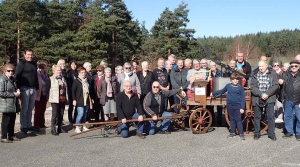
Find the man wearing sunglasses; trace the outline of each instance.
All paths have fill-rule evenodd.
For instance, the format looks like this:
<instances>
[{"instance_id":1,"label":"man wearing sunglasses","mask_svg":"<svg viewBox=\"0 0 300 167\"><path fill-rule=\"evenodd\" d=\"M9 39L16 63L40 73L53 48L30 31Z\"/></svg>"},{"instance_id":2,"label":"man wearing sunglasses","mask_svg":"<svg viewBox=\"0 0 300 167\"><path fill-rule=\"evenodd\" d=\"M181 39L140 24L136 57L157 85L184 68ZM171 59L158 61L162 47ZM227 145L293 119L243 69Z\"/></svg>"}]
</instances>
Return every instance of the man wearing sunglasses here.
<instances>
[{"instance_id":1,"label":"man wearing sunglasses","mask_svg":"<svg viewBox=\"0 0 300 167\"><path fill-rule=\"evenodd\" d=\"M296 131L295 135L297 140L300 141L300 78L299 69L300 63L298 60L294 60L290 62L290 71L285 73L283 73L283 79L279 79L279 84L283 85L282 94L284 110L284 118L285 126L287 133L282 137L285 138L292 138L294 133L294 112L292 111L295 111L296 121Z\"/></svg>"},{"instance_id":2,"label":"man wearing sunglasses","mask_svg":"<svg viewBox=\"0 0 300 167\"><path fill-rule=\"evenodd\" d=\"M154 121L150 121L146 123L146 133L150 135L154 135L156 133L155 130L156 130L157 118L160 116L164 117L171 116L173 115L169 112L167 110L165 107L166 98L170 97L181 91L181 89L163 90L160 89L160 85L158 81L154 81L152 85L152 91L147 94L143 102L143 107L147 117L152 117ZM159 134L171 134L169 133L168 129L171 119L164 119L161 124ZM186 95L184 91L182 91L182 97Z\"/></svg>"}]
</instances>

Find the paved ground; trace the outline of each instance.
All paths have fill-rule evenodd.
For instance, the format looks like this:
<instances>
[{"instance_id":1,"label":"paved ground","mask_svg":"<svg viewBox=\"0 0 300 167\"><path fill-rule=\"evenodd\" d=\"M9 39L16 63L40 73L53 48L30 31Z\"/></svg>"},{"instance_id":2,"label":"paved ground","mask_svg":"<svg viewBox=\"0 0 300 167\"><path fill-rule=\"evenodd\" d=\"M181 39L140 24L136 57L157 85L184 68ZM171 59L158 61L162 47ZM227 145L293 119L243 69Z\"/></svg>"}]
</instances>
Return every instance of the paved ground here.
<instances>
[{"instance_id":1,"label":"paved ground","mask_svg":"<svg viewBox=\"0 0 300 167\"><path fill-rule=\"evenodd\" d=\"M69 136L73 131L68 134L62 134L59 136L52 136L50 134L24 138L22 141L9 144L0 143L0 166L7 167L11 166L14 167L20 166L37 167L46 166L44 167L61 166L118 166L130 167L139 166L211 166L215 167L222 166L273 166L300 166L299 149L300 151L300 142L293 139L281 139L282 134L280 129L276 129L278 140L274 142L264 136L259 140L255 141L252 137L247 137L244 142L238 138L227 139L228 132L227 128L221 127L212 132L201 135L197 135L193 134L189 131L175 132L169 135L163 135L159 134L152 136L148 136L143 140L133 136L124 140L119 136L112 136L108 138L104 138L96 131L70 138Z\"/></svg>"}]
</instances>

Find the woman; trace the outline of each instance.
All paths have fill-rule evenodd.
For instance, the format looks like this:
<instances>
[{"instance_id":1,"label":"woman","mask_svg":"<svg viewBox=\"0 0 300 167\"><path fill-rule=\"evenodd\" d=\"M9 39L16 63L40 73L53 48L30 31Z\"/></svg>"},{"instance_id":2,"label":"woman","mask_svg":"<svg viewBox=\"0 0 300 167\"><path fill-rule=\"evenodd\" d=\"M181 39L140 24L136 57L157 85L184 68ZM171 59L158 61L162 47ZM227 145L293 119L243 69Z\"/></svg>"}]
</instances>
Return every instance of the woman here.
<instances>
[{"instance_id":1,"label":"woman","mask_svg":"<svg viewBox=\"0 0 300 167\"><path fill-rule=\"evenodd\" d=\"M92 86L93 88L91 89L93 93L92 93L93 95L91 96L94 102L93 107L95 115L95 122L99 122L100 121L99 117L101 112L101 122L105 121L104 120L104 116L103 114L102 105L100 103L100 98L98 94L97 96L98 86L101 84L99 84L104 75L104 67L105 66L99 65L96 67L97 73L98 74L94 75L93 80L94 81Z\"/></svg>"},{"instance_id":2,"label":"woman","mask_svg":"<svg viewBox=\"0 0 300 167\"><path fill-rule=\"evenodd\" d=\"M122 72L123 74L123 67L119 65L116 67L115 68L115 75L118 77Z\"/></svg>"},{"instance_id":3,"label":"woman","mask_svg":"<svg viewBox=\"0 0 300 167\"><path fill-rule=\"evenodd\" d=\"M148 70L149 66L147 61L143 61L141 65L142 65L142 71L138 71L137 74L137 76L140 82L141 88L141 95L140 100L142 105L143 104L143 100L147 93L151 91L152 89L152 83L153 83L155 79L153 74L152 72Z\"/></svg>"},{"instance_id":4,"label":"woman","mask_svg":"<svg viewBox=\"0 0 300 167\"><path fill-rule=\"evenodd\" d=\"M138 62L136 60L132 60L131 62L133 70L132 68L132 70L135 74L136 73L139 71L138 68Z\"/></svg>"},{"instance_id":5,"label":"woman","mask_svg":"<svg viewBox=\"0 0 300 167\"><path fill-rule=\"evenodd\" d=\"M70 63L70 68L67 73L68 77L67 84L69 90L68 91L68 98L70 99L68 99L70 103L69 102L68 115L68 119L70 124L75 123L75 119L77 115L75 111L74 113L74 118L73 115L73 111L74 107L72 103L73 99L72 101L72 94L71 96L72 91L72 87L73 81L77 79L78 75L77 70L77 62L73 60ZM76 112L76 107L75 110Z\"/></svg>"},{"instance_id":6,"label":"woman","mask_svg":"<svg viewBox=\"0 0 300 167\"><path fill-rule=\"evenodd\" d=\"M52 110L51 125L51 134L56 136L60 133L67 133L61 127L64 113L65 105L68 100L68 98L67 93L68 95L67 83L65 79L62 75L62 70L61 66L57 65L52 65L53 74L50 78L51 83L49 99L49 103L51 103ZM58 126L56 131L56 125Z\"/></svg>"},{"instance_id":7,"label":"woman","mask_svg":"<svg viewBox=\"0 0 300 167\"><path fill-rule=\"evenodd\" d=\"M117 111L116 110L116 98L119 91L118 90L119 87L118 84L116 76L112 76L111 73L111 68L105 68L104 73L105 71L105 75L101 78L98 88L97 93L98 94L100 99L100 103L103 107L105 121L109 121L109 117L111 121L115 119Z\"/></svg>"},{"instance_id":8,"label":"woman","mask_svg":"<svg viewBox=\"0 0 300 167\"><path fill-rule=\"evenodd\" d=\"M140 98L141 92L140 82L136 74L131 71L131 67L132 68L130 63L126 62L123 67L124 68L124 72L122 73L118 76L118 80L120 84L120 91L123 91L123 85L124 81L128 80L129 81L131 82L132 87L132 91L138 94L139 99Z\"/></svg>"},{"instance_id":9,"label":"woman","mask_svg":"<svg viewBox=\"0 0 300 167\"><path fill-rule=\"evenodd\" d=\"M77 111L76 124L84 123L86 122L87 114L88 111L91 103L89 95L89 84L87 80L87 72L85 68L81 67L79 67L77 71L78 71L78 78L75 80L74 81L72 87L72 93L73 105L77 107ZM80 126L76 126L75 131L75 133L80 133L81 131L81 127ZM83 126L82 129L84 131L88 130L89 129L85 126Z\"/></svg>"},{"instance_id":10,"label":"woman","mask_svg":"<svg viewBox=\"0 0 300 167\"><path fill-rule=\"evenodd\" d=\"M20 141L20 139L15 136L14 135L14 128L16 116L16 112L19 112L17 107L18 103L18 99L16 98L20 96L20 90L16 88L16 84L13 77L14 76L15 68L12 64L5 64L3 68L3 74L0 74L0 111L2 114L1 132L2 132L1 138L1 142L6 143L11 143L14 141Z\"/></svg>"},{"instance_id":11,"label":"woman","mask_svg":"<svg viewBox=\"0 0 300 167\"><path fill-rule=\"evenodd\" d=\"M35 105L34 120L34 128L39 131L39 128L46 128L45 123L45 116L44 114L46 110L46 107L49 95L50 85L51 84L50 81L48 74L46 73L47 69L47 65L46 61L41 60L37 62L38 69L37 70L38 81L39 85L39 89L36 93Z\"/></svg>"}]
</instances>

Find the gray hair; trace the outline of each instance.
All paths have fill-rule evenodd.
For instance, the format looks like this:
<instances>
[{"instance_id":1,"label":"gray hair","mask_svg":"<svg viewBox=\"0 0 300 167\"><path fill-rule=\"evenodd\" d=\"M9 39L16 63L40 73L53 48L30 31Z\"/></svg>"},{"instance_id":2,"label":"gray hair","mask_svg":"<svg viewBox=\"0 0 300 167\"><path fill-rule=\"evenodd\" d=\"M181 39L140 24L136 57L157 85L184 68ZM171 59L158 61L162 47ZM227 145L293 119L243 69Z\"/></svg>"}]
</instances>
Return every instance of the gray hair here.
<instances>
[{"instance_id":1,"label":"gray hair","mask_svg":"<svg viewBox=\"0 0 300 167\"><path fill-rule=\"evenodd\" d=\"M208 64L208 60L204 58L202 59L201 59L200 63L206 61Z\"/></svg>"},{"instance_id":2,"label":"gray hair","mask_svg":"<svg viewBox=\"0 0 300 167\"><path fill-rule=\"evenodd\" d=\"M64 63L65 63L65 60L63 59L59 59L57 63L57 65Z\"/></svg>"},{"instance_id":3,"label":"gray hair","mask_svg":"<svg viewBox=\"0 0 300 167\"><path fill-rule=\"evenodd\" d=\"M141 64L142 68L143 67L147 65L148 65L150 64L146 61L143 61Z\"/></svg>"},{"instance_id":4,"label":"gray hair","mask_svg":"<svg viewBox=\"0 0 300 167\"><path fill-rule=\"evenodd\" d=\"M184 60L184 64L186 64L190 62L191 64L192 60L187 58L187 59Z\"/></svg>"},{"instance_id":5,"label":"gray hair","mask_svg":"<svg viewBox=\"0 0 300 167\"><path fill-rule=\"evenodd\" d=\"M200 63L199 59L194 59L193 62L194 65L196 62Z\"/></svg>"},{"instance_id":6,"label":"gray hair","mask_svg":"<svg viewBox=\"0 0 300 167\"><path fill-rule=\"evenodd\" d=\"M87 62L86 61L83 65L84 69L85 68L92 65L90 64L92 63Z\"/></svg>"},{"instance_id":7,"label":"gray hair","mask_svg":"<svg viewBox=\"0 0 300 167\"><path fill-rule=\"evenodd\" d=\"M132 67L132 66L129 62L125 62L123 66L124 70L126 66L128 66Z\"/></svg>"},{"instance_id":8,"label":"gray hair","mask_svg":"<svg viewBox=\"0 0 300 167\"><path fill-rule=\"evenodd\" d=\"M100 63L100 65L107 65L107 61L106 60L102 60Z\"/></svg>"},{"instance_id":9,"label":"gray hair","mask_svg":"<svg viewBox=\"0 0 300 167\"><path fill-rule=\"evenodd\" d=\"M287 62L283 64L283 66L289 68L290 64Z\"/></svg>"},{"instance_id":10,"label":"gray hair","mask_svg":"<svg viewBox=\"0 0 300 167\"><path fill-rule=\"evenodd\" d=\"M112 71L110 67L106 67L104 70L104 72L111 72Z\"/></svg>"},{"instance_id":11,"label":"gray hair","mask_svg":"<svg viewBox=\"0 0 300 167\"><path fill-rule=\"evenodd\" d=\"M122 70L123 67L119 65L115 67L115 71L119 71Z\"/></svg>"},{"instance_id":12,"label":"gray hair","mask_svg":"<svg viewBox=\"0 0 300 167\"><path fill-rule=\"evenodd\" d=\"M281 62L276 60L274 60L272 64L273 66L275 63L279 63L277 64L281 65Z\"/></svg>"},{"instance_id":13,"label":"gray hair","mask_svg":"<svg viewBox=\"0 0 300 167\"><path fill-rule=\"evenodd\" d=\"M173 54L172 54L168 56L168 60L172 58L176 59L175 58L177 57Z\"/></svg>"},{"instance_id":14,"label":"gray hair","mask_svg":"<svg viewBox=\"0 0 300 167\"><path fill-rule=\"evenodd\" d=\"M168 59L166 62L165 60L165 65L169 64L167 63L171 64L171 63Z\"/></svg>"}]
</instances>

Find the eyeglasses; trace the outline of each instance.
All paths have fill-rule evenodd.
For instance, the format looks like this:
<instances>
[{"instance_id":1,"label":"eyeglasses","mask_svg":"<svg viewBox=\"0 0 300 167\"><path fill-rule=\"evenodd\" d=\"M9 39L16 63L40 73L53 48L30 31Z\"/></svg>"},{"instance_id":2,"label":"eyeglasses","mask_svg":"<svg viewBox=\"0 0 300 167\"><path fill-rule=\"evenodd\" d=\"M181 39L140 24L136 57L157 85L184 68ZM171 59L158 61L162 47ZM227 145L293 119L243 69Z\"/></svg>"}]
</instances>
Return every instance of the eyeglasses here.
<instances>
[{"instance_id":1,"label":"eyeglasses","mask_svg":"<svg viewBox=\"0 0 300 167\"><path fill-rule=\"evenodd\" d=\"M125 69L131 69L131 67L125 67Z\"/></svg>"},{"instance_id":2,"label":"eyeglasses","mask_svg":"<svg viewBox=\"0 0 300 167\"><path fill-rule=\"evenodd\" d=\"M102 70L97 70L97 72L102 72Z\"/></svg>"},{"instance_id":3,"label":"eyeglasses","mask_svg":"<svg viewBox=\"0 0 300 167\"><path fill-rule=\"evenodd\" d=\"M278 66L280 65L273 65L273 67Z\"/></svg>"},{"instance_id":4,"label":"eyeglasses","mask_svg":"<svg viewBox=\"0 0 300 167\"><path fill-rule=\"evenodd\" d=\"M5 71L14 73L16 71L12 70L7 70Z\"/></svg>"},{"instance_id":5,"label":"eyeglasses","mask_svg":"<svg viewBox=\"0 0 300 167\"><path fill-rule=\"evenodd\" d=\"M157 86L153 86L153 88L157 88L157 89L161 87Z\"/></svg>"},{"instance_id":6,"label":"eyeglasses","mask_svg":"<svg viewBox=\"0 0 300 167\"><path fill-rule=\"evenodd\" d=\"M298 68L300 66L296 65L292 65L289 67L294 68Z\"/></svg>"}]
</instances>

